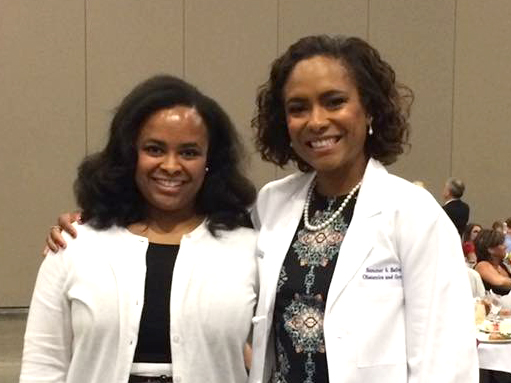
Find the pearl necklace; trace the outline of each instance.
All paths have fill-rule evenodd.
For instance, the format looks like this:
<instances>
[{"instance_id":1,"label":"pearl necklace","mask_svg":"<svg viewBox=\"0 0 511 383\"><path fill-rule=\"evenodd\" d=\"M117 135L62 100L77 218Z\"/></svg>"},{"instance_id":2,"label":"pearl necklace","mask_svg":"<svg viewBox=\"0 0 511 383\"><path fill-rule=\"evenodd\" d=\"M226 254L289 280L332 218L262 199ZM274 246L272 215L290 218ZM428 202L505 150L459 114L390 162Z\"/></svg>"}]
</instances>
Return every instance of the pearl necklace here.
<instances>
[{"instance_id":1,"label":"pearl necklace","mask_svg":"<svg viewBox=\"0 0 511 383\"><path fill-rule=\"evenodd\" d=\"M310 231L318 231L323 229L333 223L342 212L348 203L361 186L362 180L351 190L342 203L338 209L325 221L317 225L312 225L309 220L309 208L312 197L312 193L317 182L313 181L309 188L304 208L304 224L306 229Z\"/></svg>"}]
</instances>

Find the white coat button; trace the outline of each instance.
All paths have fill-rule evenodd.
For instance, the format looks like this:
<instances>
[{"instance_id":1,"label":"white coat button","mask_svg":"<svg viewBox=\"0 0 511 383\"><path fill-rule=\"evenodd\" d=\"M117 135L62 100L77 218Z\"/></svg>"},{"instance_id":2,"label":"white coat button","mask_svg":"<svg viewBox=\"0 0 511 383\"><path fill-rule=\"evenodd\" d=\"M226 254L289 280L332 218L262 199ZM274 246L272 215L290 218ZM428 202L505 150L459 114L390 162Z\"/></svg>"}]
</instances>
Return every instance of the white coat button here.
<instances>
[{"instance_id":1,"label":"white coat button","mask_svg":"<svg viewBox=\"0 0 511 383\"><path fill-rule=\"evenodd\" d=\"M173 377L173 381L177 383L179 383L181 381L181 377L177 376L178 377Z\"/></svg>"},{"instance_id":2,"label":"white coat button","mask_svg":"<svg viewBox=\"0 0 511 383\"><path fill-rule=\"evenodd\" d=\"M173 337L173 342L175 343L179 343L180 339L180 337L176 335L176 336Z\"/></svg>"}]
</instances>

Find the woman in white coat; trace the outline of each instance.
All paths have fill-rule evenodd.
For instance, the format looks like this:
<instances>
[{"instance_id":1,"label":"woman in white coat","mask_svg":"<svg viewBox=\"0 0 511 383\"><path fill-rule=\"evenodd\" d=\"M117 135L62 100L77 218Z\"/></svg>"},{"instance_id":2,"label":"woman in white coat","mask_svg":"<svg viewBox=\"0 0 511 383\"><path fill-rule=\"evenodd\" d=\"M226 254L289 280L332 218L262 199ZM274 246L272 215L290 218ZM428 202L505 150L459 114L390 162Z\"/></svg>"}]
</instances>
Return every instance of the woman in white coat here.
<instances>
[{"instance_id":1,"label":"woman in white coat","mask_svg":"<svg viewBox=\"0 0 511 383\"><path fill-rule=\"evenodd\" d=\"M142 83L126 96L113 117L108 143L103 151L84 159L74 188L84 224L75 226L77 239L67 238L67 248L47 255L40 269L30 308L25 338L20 382L119 383L181 382L186 383L239 383L248 380L243 351L249 336L257 295L257 271L255 253L255 234L251 227L247 208L255 199L255 188L240 172L240 148L234 126L218 104L182 80L169 76L157 76Z\"/></svg>"},{"instance_id":2,"label":"woman in white coat","mask_svg":"<svg viewBox=\"0 0 511 383\"><path fill-rule=\"evenodd\" d=\"M298 41L272 64L270 79L259 89L257 114L253 120L257 135L257 144L263 158L280 166L294 162L302 172L268 184L260 191L252 219L260 231L257 244L261 288L254 324L251 382L306 383L332 382L339 383L385 383L478 382L478 368L471 294L458 234L452 223L427 191L388 173L383 166L394 162L406 144L409 130L408 113L413 96L408 88L396 83L394 71L369 44L358 38L311 36Z\"/></svg>"}]
</instances>

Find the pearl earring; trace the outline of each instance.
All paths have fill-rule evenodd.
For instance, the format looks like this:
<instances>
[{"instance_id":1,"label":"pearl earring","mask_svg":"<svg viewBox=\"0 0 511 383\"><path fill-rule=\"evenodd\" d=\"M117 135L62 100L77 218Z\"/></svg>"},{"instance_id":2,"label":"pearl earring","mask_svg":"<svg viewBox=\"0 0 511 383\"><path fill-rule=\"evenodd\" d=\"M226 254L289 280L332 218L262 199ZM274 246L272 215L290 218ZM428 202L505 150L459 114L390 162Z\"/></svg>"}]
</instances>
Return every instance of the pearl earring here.
<instances>
[{"instance_id":1,"label":"pearl earring","mask_svg":"<svg viewBox=\"0 0 511 383\"><path fill-rule=\"evenodd\" d=\"M371 136L374 134L373 128L372 127L372 123L373 119L372 116L368 116L368 135Z\"/></svg>"}]
</instances>

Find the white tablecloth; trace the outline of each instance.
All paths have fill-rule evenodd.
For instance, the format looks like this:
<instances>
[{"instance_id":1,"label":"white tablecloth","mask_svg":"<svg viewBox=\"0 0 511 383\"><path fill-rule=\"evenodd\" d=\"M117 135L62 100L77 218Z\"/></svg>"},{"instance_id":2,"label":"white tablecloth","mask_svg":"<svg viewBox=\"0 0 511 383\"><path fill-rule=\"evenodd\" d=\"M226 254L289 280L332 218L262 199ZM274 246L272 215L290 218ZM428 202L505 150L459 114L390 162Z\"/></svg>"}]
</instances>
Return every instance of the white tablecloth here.
<instances>
[{"instance_id":1,"label":"white tablecloth","mask_svg":"<svg viewBox=\"0 0 511 383\"><path fill-rule=\"evenodd\" d=\"M478 346L479 364L479 368L483 369L501 371L511 373L511 343L480 343Z\"/></svg>"}]
</instances>

